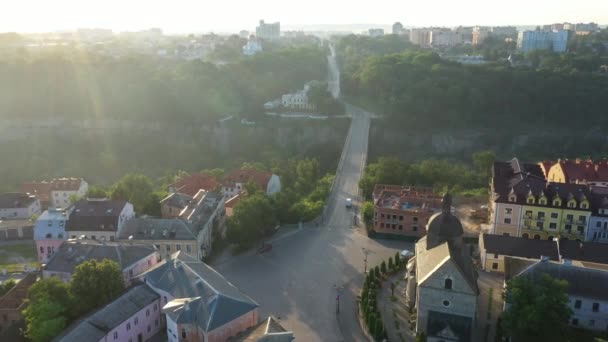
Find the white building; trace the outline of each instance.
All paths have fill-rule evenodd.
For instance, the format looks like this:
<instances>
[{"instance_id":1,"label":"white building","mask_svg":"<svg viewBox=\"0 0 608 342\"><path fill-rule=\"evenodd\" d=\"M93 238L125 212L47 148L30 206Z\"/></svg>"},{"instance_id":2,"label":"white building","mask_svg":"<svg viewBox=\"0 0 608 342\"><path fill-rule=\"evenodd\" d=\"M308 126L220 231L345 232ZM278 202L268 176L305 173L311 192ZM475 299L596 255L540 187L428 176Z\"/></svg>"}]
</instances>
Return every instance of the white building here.
<instances>
[{"instance_id":1,"label":"white building","mask_svg":"<svg viewBox=\"0 0 608 342\"><path fill-rule=\"evenodd\" d=\"M81 178L56 178L51 181L51 202L54 207L59 208L66 208L72 204L70 197L75 196L82 199L85 196L88 190L88 183Z\"/></svg>"},{"instance_id":2,"label":"white building","mask_svg":"<svg viewBox=\"0 0 608 342\"><path fill-rule=\"evenodd\" d=\"M565 30L557 31L550 31L537 30L533 31L525 31L519 32L518 37L517 46L521 51L526 52L537 50L552 50L555 52L565 52L567 48L567 44L569 36L569 31Z\"/></svg>"},{"instance_id":3,"label":"white building","mask_svg":"<svg viewBox=\"0 0 608 342\"><path fill-rule=\"evenodd\" d=\"M430 33L430 41L431 45L436 46L453 46L462 44L463 42L462 34L461 33L449 30L432 30Z\"/></svg>"},{"instance_id":4,"label":"white building","mask_svg":"<svg viewBox=\"0 0 608 342\"><path fill-rule=\"evenodd\" d=\"M270 195L281 191L280 177L270 172L253 169L236 169L229 173L222 181L222 191L226 199L232 198L243 191L245 185L249 182L254 182L259 188L259 189Z\"/></svg>"},{"instance_id":5,"label":"white building","mask_svg":"<svg viewBox=\"0 0 608 342\"><path fill-rule=\"evenodd\" d=\"M25 193L4 193L0 195L0 220L4 220L8 219L12 220L29 219L34 215L40 214L41 208L40 201L36 196Z\"/></svg>"},{"instance_id":6,"label":"white building","mask_svg":"<svg viewBox=\"0 0 608 342\"><path fill-rule=\"evenodd\" d=\"M263 50L261 45L260 42L253 38L254 39L249 39L247 43L242 47L243 54L247 56L251 56Z\"/></svg>"},{"instance_id":7,"label":"white building","mask_svg":"<svg viewBox=\"0 0 608 342\"><path fill-rule=\"evenodd\" d=\"M410 29L409 40L414 44L416 44L421 46L425 46L430 44L430 41L431 29L425 28L419 28L415 29Z\"/></svg>"},{"instance_id":8,"label":"white building","mask_svg":"<svg viewBox=\"0 0 608 342\"><path fill-rule=\"evenodd\" d=\"M107 241L114 241L118 236L127 220L131 219L135 214L132 204L123 200L93 199L85 199L74 203L74 207L66 226L66 233L70 235L70 238L78 238L82 236L88 239Z\"/></svg>"},{"instance_id":9,"label":"white building","mask_svg":"<svg viewBox=\"0 0 608 342\"><path fill-rule=\"evenodd\" d=\"M260 20L259 24L256 28L256 36L262 39L271 40L275 40L280 38L281 31L280 30L280 22L270 23L265 23L264 20Z\"/></svg>"}]
</instances>

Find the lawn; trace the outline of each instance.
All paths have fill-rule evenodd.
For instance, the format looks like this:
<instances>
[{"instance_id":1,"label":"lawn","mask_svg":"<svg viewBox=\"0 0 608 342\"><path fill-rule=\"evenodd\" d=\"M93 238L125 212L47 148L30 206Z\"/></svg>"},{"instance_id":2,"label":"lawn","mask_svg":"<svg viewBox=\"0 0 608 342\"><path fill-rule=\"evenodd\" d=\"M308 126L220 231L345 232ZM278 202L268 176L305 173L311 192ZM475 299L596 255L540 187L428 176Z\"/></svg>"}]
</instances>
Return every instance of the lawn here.
<instances>
[{"instance_id":1,"label":"lawn","mask_svg":"<svg viewBox=\"0 0 608 342\"><path fill-rule=\"evenodd\" d=\"M16 242L15 244L5 245L0 245L0 271L6 269L8 273L21 272L24 270L24 265L27 265L31 267L39 267L39 263L37 261L36 251L33 242L29 241L25 241L23 242Z\"/></svg>"}]
</instances>

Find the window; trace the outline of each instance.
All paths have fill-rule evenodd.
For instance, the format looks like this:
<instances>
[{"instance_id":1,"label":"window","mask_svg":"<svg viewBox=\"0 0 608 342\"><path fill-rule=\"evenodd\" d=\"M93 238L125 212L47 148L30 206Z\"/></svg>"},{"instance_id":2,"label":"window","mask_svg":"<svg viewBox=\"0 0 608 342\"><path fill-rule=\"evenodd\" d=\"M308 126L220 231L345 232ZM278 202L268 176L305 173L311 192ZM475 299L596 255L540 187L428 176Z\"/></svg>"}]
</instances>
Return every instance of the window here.
<instances>
[{"instance_id":1,"label":"window","mask_svg":"<svg viewBox=\"0 0 608 342\"><path fill-rule=\"evenodd\" d=\"M584 216L580 215L579 218L579 222L583 223L583 225L586 221L586 216Z\"/></svg>"},{"instance_id":2,"label":"window","mask_svg":"<svg viewBox=\"0 0 608 342\"><path fill-rule=\"evenodd\" d=\"M392 224L391 227L392 229L396 229L397 224L396 226L396 224Z\"/></svg>"},{"instance_id":3,"label":"window","mask_svg":"<svg viewBox=\"0 0 608 342\"><path fill-rule=\"evenodd\" d=\"M568 207L571 208L575 208L576 204L576 203L575 201L572 201L568 202Z\"/></svg>"},{"instance_id":4,"label":"window","mask_svg":"<svg viewBox=\"0 0 608 342\"><path fill-rule=\"evenodd\" d=\"M126 325L126 329L128 332L131 328L131 325L129 321Z\"/></svg>"},{"instance_id":5,"label":"window","mask_svg":"<svg viewBox=\"0 0 608 342\"><path fill-rule=\"evenodd\" d=\"M444 300L443 303L444 306L449 307L450 306L450 302L448 300Z\"/></svg>"},{"instance_id":6,"label":"window","mask_svg":"<svg viewBox=\"0 0 608 342\"><path fill-rule=\"evenodd\" d=\"M182 333L181 336L182 334L182 339L185 339L186 337L186 330L184 329L182 329Z\"/></svg>"},{"instance_id":7,"label":"window","mask_svg":"<svg viewBox=\"0 0 608 342\"><path fill-rule=\"evenodd\" d=\"M397 215L393 215L392 219L393 218L395 221L397 219Z\"/></svg>"},{"instance_id":8,"label":"window","mask_svg":"<svg viewBox=\"0 0 608 342\"><path fill-rule=\"evenodd\" d=\"M576 300L574 305L575 309L579 309L581 308L581 304L582 304L581 300Z\"/></svg>"},{"instance_id":9,"label":"window","mask_svg":"<svg viewBox=\"0 0 608 342\"><path fill-rule=\"evenodd\" d=\"M110 236L110 241L114 241L115 239L115 237L114 236Z\"/></svg>"},{"instance_id":10,"label":"window","mask_svg":"<svg viewBox=\"0 0 608 342\"><path fill-rule=\"evenodd\" d=\"M380 223L380 227L383 228L384 228L384 223Z\"/></svg>"},{"instance_id":11,"label":"window","mask_svg":"<svg viewBox=\"0 0 608 342\"><path fill-rule=\"evenodd\" d=\"M452 289L452 279L448 278L446 280L445 278L444 287L446 289Z\"/></svg>"},{"instance_id":12,"label":"window","mask_svg":"<svg viewBox=\"0 0 608 342\"><path fill-rule=\"evenodd\" d=\"M47 253L50 254L51 252L51 247L49 246L47 246Z\"/></svg>"},{"instance_id":13,"label":"window","mask_svg":"<svg viewBox=\"0 0 608 342\"><path fill-rule=\"evenodd\" d=\"M176 244L176 251L180 251L181 249L181 245L180 244Z\"/></svg>"},{"instance_id":14,"label":"window","mask_svg":"<svg viewBox=\"0 0 608 342\"><path fill-rule=\"evenodd\" d=\"M418 227L417 226L413 226L412 229L412 231L417 231L418 229Z\"/></svg>"},{"instance_id":15,"label":"window","mask_svg":"<svg viewBox=\"0 0 608 342\"><path fill-rule=\"evenodd\" d=\"M401 214L399 217L400 222L401 221L403 221L403 217Z\"/></svg>"},{"instance_id":16,"label":"window","mask_svg":"<svg viewBox=\"0 0 608 342\"><path fill-rule=\"evenodd\" d=\"M504 218L504 223L507 224L511 224L511 218Z\"/></svg>"},{"instance_id":17,"label":"window","mask_svg":"<svg viewBox=\"0 0 608 342\"><path fill-rule=\"evenodd\" d=\"M47 239L51 239L52 238L52 234L51 233L47 233L46 236Z\"/></svg>"},{"instance_id":18,"label":"window","mask_svg":"<svg viewBox=\"0 0 608 342\"><path fill-rule=\"evenodd\" d=\"M586 202L582 202L580 206L581 206L582 209L586 209L588 208L588 204Z\"/></svg>"},{"instance_id":19,"label":"window","mask_svg":"<svg viewBox=\"0 0 608 342\"><path fill-rule=\"evenodd\" d=\"M598 312L599 310L599 304L600 303L597 302L593 303L592 308L593 312Z\"/></svg>"},{"instance_id":20,"label":"window","mask_svg":"<svg viewBox=\"0 0 608 342\"><path fill-rule=\"evenodd\" d=\"M44 252L44 247L42 246L40 246L40 253L43 254Z\"/></svg>"},{"instance_id":21,"label":"window","mask_svg":"<svg viewBox=\"0 0 608 342\"><path fill-rule=\"evenodd\" d=\"M186 250L187 254L191 254L192 250L191 252L191 245L186 245Z\"/></svg>"},{"instance_id":22,"label":"window","mask_svg":"<svg viewBox=\"0 0 608 342\"><path fill-rule=\"evenodd\" d=\"M61 233L58 234L58 239L63 239L63 234Z\"/></svg>"},{"instance_id":23,"label":"window","mask_svg":"<svg viewBox=\"0 0 608 342\"><path fill-rule=\"evenodd\" d=\"M544 227L544 222L537 222L536 225L536 227L542 230Z\"/></svg>"},{"instance_id":24,"label":"window","mask_svg":"<svg viewBox=\"0 0 608 342\"><path fill-rule=\"evenodd\" d=\"M170 245L166 245L166 251L169 252L170 252L171 248Z\"/></svg>"},{"instance_id":25,"label":"window","mask_svg":"<svg viewBox=\"0 0 608 342\"><path fill-rule=\"evenodd\" d=\"M52 225L52 221L48 221L48 227L51 227Z\"/></svg>"},{"instance_id":26,"label":"window","mask_svg":"<svg viewBox=\"0 0 608 342\"><path fill-rule=\"evenodd\" d=\"M155 327L158 327L159 323L157 318L155 321Z\"/></svg>"},{"instance_id":27,"label":"window","mask_svg":"<svg viewBox=\"0 0 608 342\"><path fill-rule=\"evenodd\" d=\"M90 237L94 240L96 240L96 236L94 235L93 235Z\"/></svg>"},{"instance_id":28,"label":"window","mask_svg":"<svg viewBox=\"0 0 608 342\"><path fill-rule=\"evenodd\" d=\"M550 223L549 224L549 228L552 229L556 229L557 227L557 223L552 223L554 222Z\"/></svg>"},{"instance_id":29,"label":"window","mask_svg":"<svg viewBox=\"0 0 608 342\"><path fill-rule=\"evenodd\" d=\"M138 317L135 317L134 320L134 325L138 325Z\"/></svg>"},{"instance_id":30,"label":"window","mask_svg":"<svg viewBox=\"0 0 608 342\"><path fill-rule=\"evenodd\" d=\"M567 225L566 223L565 228L569 233L571 231L572 227L572 225L568 224Z\"/></svg>"},{"instance_id":31,"label":"window","mask_svg":"<svg viewBox=\"0 0 608 342\"><path fill-rule=\"evenodd\" d=\"M113 336L116 341L118 338L118 332L114 332Z\"/></svg>"},{"instance_id":32,"label":"window","mask_svg":"<svg viewBox=\"0 0 608 342\"><path fill-rule=\"evenodd\" d=\"M513 210L512 208L505 208L505 214L507 215L511 215Z\"/></svg>"},{"instance_id":33,"label":"window","mask_svg":"<svg viewBox=\"0 0 608 342\"><path fill-rule=\"evenodd\" d=\"M601 224L602 226L601 221L597 221L599 222L596 222L596 228L601 228Z\"/></svg>"},{"instance_id":34,"label":"window","mask_svg":"<svg viewBox=\"0 0 608 342\"><path fill-rule=\"evenodd\" d=\"M528 218L532 218L532 211L526 211L525 213L525 217Z\"/></svg>"},{"instance_id":35,"label":"window","mask_svg":"<svg viewBox=\"0 0 608 342\"><path fill-rule=\"evenodd\" d=\"M381 218L385 218L385 214L382 213L381 216Z\"/></svg>"},{"instance_id":36,"label":"window","mask_svg":"<svg viewBox=\"0 0 608 342\"><path fill-rule=\"evenodd\" d=\"M499 269L498 268L498 263L493 263L492 265L492 269L495 270Z\"/></svg>"},{"instance_id":37,"label":"window","mask_svg":"<svg viewBox=\"0 0 608 342\"><path fill-rule=\"evenodd\" d=\"M574 326L578 326L578 320L579 319L575 318L573 319L572 320L572 325Z\"/></svg>"},{"instance_id":38,"label":"window","mask_svg":"<svg viewBox=\"0 0 608 342\"><path fill-rule=\"evenodd\" d=\"M403 228L403 225L399 225L398 228L400 230L404 229Z\"/></svg>"},{"instance_id":39,"label":"window","mask_svg":"<svg viewBox=\"0 0 608 342\"><path fill-rule=\"evenodd\" d=\"M158 308L157 304L155 303L153 307L153 310L156 312Z\"/></svg>"},{"instance_id":40,"label":"window","mask_svg":"<svg viewBox=\"0 0 608 342\"><path fill-rule=\"evenodd\" d=\"M150 311L148 308L146 311L146 317L149 317L150 313Z\"/></svg>"}]
</instances>

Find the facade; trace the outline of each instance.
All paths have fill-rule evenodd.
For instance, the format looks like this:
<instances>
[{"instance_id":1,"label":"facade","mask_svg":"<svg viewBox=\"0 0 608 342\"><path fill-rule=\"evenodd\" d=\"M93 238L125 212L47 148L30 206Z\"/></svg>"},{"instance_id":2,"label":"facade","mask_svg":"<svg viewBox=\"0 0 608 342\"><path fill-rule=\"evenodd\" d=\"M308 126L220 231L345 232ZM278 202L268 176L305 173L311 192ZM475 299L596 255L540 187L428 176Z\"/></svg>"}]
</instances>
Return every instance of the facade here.
<instances>
[{"instance_id":1,"label":"facade","mask_svg":"<svg viewBox=\"0 0 608 342\"><path fill-rule=\"evenodd\" d=\"M438 29L430 31L430 44L433 46L453 46L462 44L463 42L462 34L454 31L448 30Z\"/></svg>"},{"instance_id":2,"label":"facade","mask_svg":"<svg viewBox=\"0 0 608 342\"><path fill-rule=\"evenodd\" d=\"M608 243L608 195L607 191L602 191L605 193L592 193L592 214L590 218L586 241L594 241Z\"/></svg>"},{"instance_id":3,"label":"facade","mask_svg":"<svg viewBox=\"0 0 608 342\"><path fill-rule=\"evenodd\" d=\"M121 231L124 225L127 221L135 216L132 204L122 200L94 199L84 199L75 203L66 226L66 231L70 238L74 239L82 237L86 239L109 241L114 241Z\"/></svg>"},{"instance_id":4,"label":"facade","mask_svg":"<svg viewBox=\"0 0 608 342\"><path fill-rule=\"evenodd\" d=\"M461 223L451 212L451 196L446 194L443 200L441 213L435 214L430 220L427 226L427 235L418 241L415 248L416 252L415 256L408 261L406 277L407 282L406 293L406 301L410 307L416 309L416 333L425 332L428 341L440 341L444 340L461 341L472 341L477 322L477 298L479 291L477 284L477 275L469 256L464 253L462 238L463 232Z\"/></svg>"},{"instance_id":5,"label":"facade","mask_svg":"<svg viewBox=\"0 0 608 342\"><path fill-rule=\"evenodd\" d=\"M404 29L403 25L399 22L397 22L392 25L392 34L399 35L403 34L404 30Z\"/></svg>"},{"instance_id":6,"label":"facade","mask_svg":"<svg viewBox=\"0 0 608 342\"><path fill-rule=\"evenodd\" d=\"M123 342L148 341L163 328L160 306L160 296L146 285L142 284L131 288L122 295L104 307L96 311L87 317L73 324L52 341L62 342L81 341L118 341Z\"/></svg>"},{"instance_id":7,"label":"facade","mask_svg":"<svg viewBox=\"0 0 608 342\"><path fill-rule=\"evenodd\" d=\"M493 36L498 37L517 37L518 33L518 31L516 27L512 26L498 26L496 27L492 27L491 30Z\"/></svg>"},{"instance_id":8,"label":"facade","mask_svg":"<svg viewBox=\"0 0 608 342\"><path fill-rule=\"evenodd\" d=\"M250 38L246 44L242 47L242 51L245 56L250 56L254 55L259 52L262 52L263 49L261 43L257 41L258 40L254 38Z\"/></svg>"},{"instance_id":9,"label":"facade","mask_svg":"<svg viewBox=\"0 0 608 342\"><path fill-rule=\"evenodd\" d=\"M26 301L29 288L36 282L39 273L29 273L10 290L3 296L0 297L0 334L23 319L22 311L28 306Z\"/></svg>"},{"instance_id":10,"label":"facade","mask_svg":"<svg viewBox=\"0 0 608 342\"><path fill-rule=\"evenodd\" d=\"M488 27L475 27L472 33L472 45L479 45L483 43L490 35L492 30Z\"/></svg>"},{"instance_id":11,"label":"facade","mask_svg":"<svg viewBox=\"0 0 608 342\"><path fill-rule=\"evenodd\" d=\"M39 215L41 211L41 207L40 200L34 195L27 193L2 193L0 196L0 220L12 220L29 219L34 215Z\"/></svg>"},{"instance_id":12,"label":"facade","mask_svg":"<svg viewBox=\"0 0 608 342\"><path fill-rule=\"evenodd\" d=\"M259 24L256 28L256 36L262 39L271 40L275 40L280 38L281 31L280 28L280 22L270 23L265 23L264 20L260 20Z\"/></svg>"},{"instance_id":13,"label":"facade","mask_svg":"<svg viewBox=\"0 0 608 342\"><path fill-rule=\"evenodd\" d=\"M567 44L569 37L569 31L566 30L556 31L534 30L536 31L522 31L518 33L517 48L524 52L528 52L536 50L552 50L555 52L565 52L567 48Z\"/></svg>"},{"instance_id":14,"label":"facade","mask_svg":"<svg viewBox=\"0 0 608 342\"><path fill-rule=\"evenodd\" d=\"M535 263L520 270L516 268L510 273L504 276L508 280L514 277L525 277L532 280L537 279L546 274L556 279L564 280L568 282L568 286L567 291L569 299L569 306L573 313L570 321L570 325L577 328L598 331L605 331L608 324L608 292L605 286L598 286L598 284L608 284L608 271L575 266L570 264L552 262L548 260L544 259Z\"/></svg>"},{"instance_id":15,"label":"facade","mask_svg":"<svg viewBox=\"0 0 608 342\"><path fill-rule=\"evenodd\" d=\"M576 159L574 160L558 160L549 170L547 179L552 182L597 185L601 186L608 185L608 160L603 160L597 161Z\"/></svg>"},{"instance_id":16,"label":"facade","mask_svg":"<svg viewBox=\"0 0 608 342\"><path fill-rule=\"evenodd\" d=\"M417 45L424 46L429 45L431 41L431 29L425 28L417 28L415 29L411 29L410 32L409 39L412 43Z\"/></svg>"},{"instance_id":17,"label":"facade","mask_svg":"<svg viewBox=\"0 0 608 342\"><path fill-rule=\"evenodd\" d=\"M42 263L46 263L49 259L68 237L65 228L71 212L71 208L64 210L50 208L43 212L37 220L34 229L34 238L36 245L36 249L38 256L38 260Z\"/></svg>"},{"instance_id":18,"label":"facade","mask_svg":"<svg viewBox=\"0 0 608 342\"><path fill-rule=\"evenodd\" d=\"M0 241L5 240L29 240L33 239L34 223L31 219L22 219L18 220L0 220Z\"/></svg>"},{"instance_id":19,"label":"facade","mask_svg":"<svg viewBox=\"0 0 608 342\"><path fill-rule=\"evenodd\" d=\"M429 188L379 184L375 186L373 195L374 201L374 207L373 230L378 233L398 235L417 239L427 234L424 228L431 216L441 210L441 196L437 195Z\"/></svg>"},{"instance_id":20,"label":"facade","mask_svg":"<svg viewBox=\"0 0 608 342\"><path fill-rule=\"evenodd\" d=\"M254 182L262 191L269 195L280 192L281 188L281 185L279 176L275 175L270 172L253 169L238 169L234 170L224 177L221 185L224 196L227 199L231 198L240 193L244 190L244 186L250 181Z\"/></svg>"},{"instance_id":21,"label":"facade","mask_svg":"<svg viewBox=\"0 0 608 342\"><path fill-rule=\"evenodd\" d=\"M83 178L56 178L49 181L33 182L27 182L22 185L22 190L25 190L30 193L40 196L40 199L44 208L51 206L58 208L66 208L72 204L72 197L84 198L88 190L88 184Z\"/></svg>"},{"instance_id":22,"label":"facade","mask_svg":"<svg viewBox=\"0 0 608 342\"><path fill-rule=\"evenodd\" d=\"M178 252L138 277L161 296L161 304L166 317L167 336L169 341L199 341L214 342L225 341L259 324L258 304L241 292L212 268L200 261L186 255L182 252Z\"/></svg>"},{"instance_id":23,"label":"facade","mask_svg":"<svg viewBox=\"0 0 608 342\"><path fill-rule=\"evenodd\" d=\"M154 245L163 259L167 258L177 251L182 251L200 261L203 256L201 251L197 242L197 237L185 221L178 219L137 218L133 218L126 223L124 228L118 237L119 241L137 244L149 244Z\"/></svg>"},{"instance_id":24,"label":"facade","mask_svg":"<svg viewBox=\"0 0 608 342\"><path fill-rule=\"evenodd\" d=\"M76 267L85 261L92 260L96 260L100 262L106 259L117 262L121 269L126 284L130 284L132 279L157 264L160 258L159 253L153 245L138 245L130 243L118 242L104 242L88 240L68 240L61 245L57 250L49 259L42 272L43 278L56 277L66 282L70 281L73 273Z\"/></svg>"}]
</instances>

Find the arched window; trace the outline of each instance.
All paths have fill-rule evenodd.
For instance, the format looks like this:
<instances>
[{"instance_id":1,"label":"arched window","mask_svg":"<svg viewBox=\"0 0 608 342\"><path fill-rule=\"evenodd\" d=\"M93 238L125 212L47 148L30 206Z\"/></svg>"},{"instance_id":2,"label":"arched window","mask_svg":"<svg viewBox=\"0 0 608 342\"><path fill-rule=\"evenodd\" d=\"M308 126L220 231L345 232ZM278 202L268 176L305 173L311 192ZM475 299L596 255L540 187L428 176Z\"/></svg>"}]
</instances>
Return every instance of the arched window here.
<instances>
[{"instance_id":1,"label":"arched window","mask_svg":"<svg viewBox=\"0 0 608 342\"><path fill-rule=\"evenodd\" d=\"M448 278L446 278L444 284L444 288L447 289L452 289L452 279Z\"/></svg>"},{"instance_id":2,"label":"arched window","mask_svg":"<svg viewBox=\"0 0 608 342\"><path fill-rule=\"evenodd\" d=\"M527 233L523 233L525 234L522 234L522 238L527 239L528 239L529 235Z\"/></svg>"}]
</instances>

